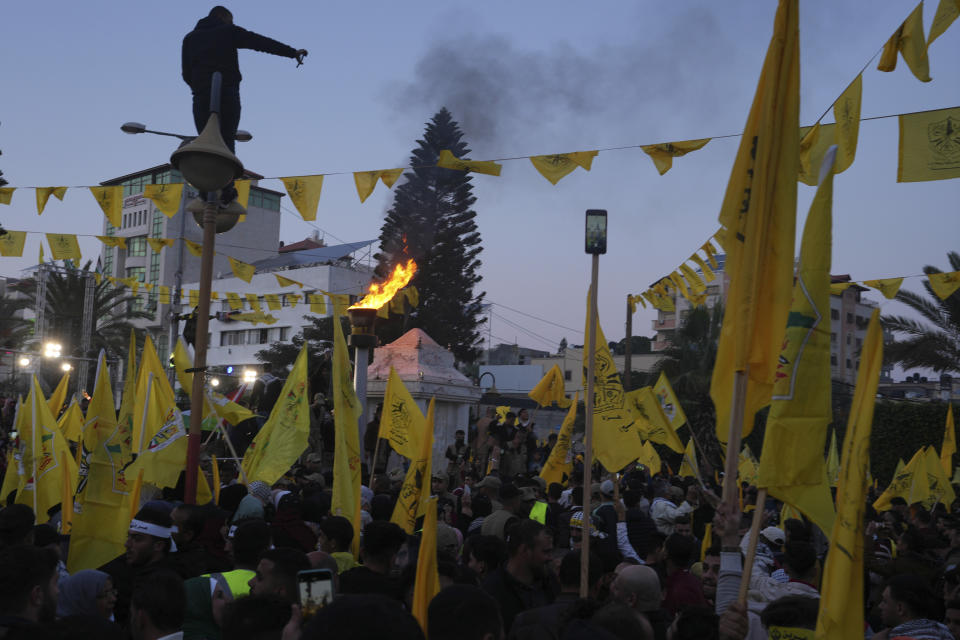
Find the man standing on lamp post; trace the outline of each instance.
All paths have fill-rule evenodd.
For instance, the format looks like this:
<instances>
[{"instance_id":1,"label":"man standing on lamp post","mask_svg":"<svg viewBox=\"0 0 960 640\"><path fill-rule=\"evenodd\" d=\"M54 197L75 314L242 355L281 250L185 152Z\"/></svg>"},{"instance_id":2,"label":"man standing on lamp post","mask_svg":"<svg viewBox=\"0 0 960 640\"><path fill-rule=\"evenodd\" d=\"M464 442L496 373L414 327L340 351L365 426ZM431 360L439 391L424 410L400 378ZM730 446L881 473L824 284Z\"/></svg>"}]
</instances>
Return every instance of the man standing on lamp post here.
<instances>
[{"instance_id":1,"label":"man standing on lamp post","mask_svg":"<svg viewBox=\"0 0 960 640\"><path fill-rule=\"evenodd\" d=\"M198 133L202 131L209 117L211 77L213 73L219 71L223 79L220 104L220 118L221 136L231 152L235 152L235 138L240 119L241 105L239 91L239 84L242 78L239 68L237 49L250 49L296 59L299 67L308 52L304 49L296 49L272 39L234 25L232 13L223 6L216 6L184 38L182 46L182 77L192 90L194 119ZM229 204L238 195L232 183L222 190L221 201L223 205Z\"/></svg>"}]
</instances>

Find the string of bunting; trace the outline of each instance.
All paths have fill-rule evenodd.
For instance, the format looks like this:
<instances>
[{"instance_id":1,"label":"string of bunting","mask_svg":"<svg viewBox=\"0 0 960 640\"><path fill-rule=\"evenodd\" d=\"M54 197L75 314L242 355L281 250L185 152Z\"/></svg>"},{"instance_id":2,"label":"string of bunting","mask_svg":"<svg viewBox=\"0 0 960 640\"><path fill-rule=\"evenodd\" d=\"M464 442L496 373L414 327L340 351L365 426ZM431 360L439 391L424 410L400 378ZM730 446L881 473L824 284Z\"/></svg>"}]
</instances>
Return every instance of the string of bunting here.
<instances>
[{"instance_id":1,"label":"string of bunting","mask_svg":"<svg viewBox=\"0 0 960 640\"><path fill-rule=\"evenodd\" d=\"M917 6L832 104L835 124L820 124L830 108L811 126L801 128L801 181L809 185L816 185L816 170L827 148L835 143L839 146L835 172L841 173L851 166L855 156L860 122L893 117L900 119L898 182L937 180L960 177L960 159L945 151L933 138L948 136L960 123L960 107L864 118L860 118L863 72L879 54L880 59L877 69L884 72L893 71L900 56L919 81L930 82L928 48L960 15L958 0L940 0L928 38L924 38L922 19L923 1ZM590 172L593 159L602 151L639 149L649 156L660 176L671 170L674 159L703 148L713 139L738 137L741 133L697 139L603 148L595 150L483 160L459 159L450 150L442 150L434 166L500 177L502 168L500 162L527 159L543 177L555 185L578 167ZM325 175L341 175L346 172L269 178L280 180L304 221L315 221ZM358 196L362 204L372 193L379 181L390 190L404 171L404 167L352 172ZM90 190L111 225L120 227L122 218L123 186L78 186ZM145 185L144 194L169 218L179 210L183 192L183 183ZM51 196L62 201L69 187L65 186L0 187L0 204L11 204L13 194L17 189L34 188L38 215L42 214ZM240 204L247 207L251 180L238 180L236 184Z\"/></svg>"},{"instance_id":2,"label":"string of bunting","mask_svg":"<svg viewBox=\"0 0 960 640\"><path fill-rule=\"evenodd\" d=\"M717 250L711 243L715 241L723 248L722 229L711 237L695 252L674 271L658 280L645 291L639 294L628 294L627 299L631 314L636 312L638 303L645 309L649 303L651 307L666 312L676 312L671 290L680 294L694 306L700 306L706 304L707 284L717 279L714 271L719 268L715 258ZM831 294L840 295L849 287L855 285L876 289L887 299L895 299L905 278L927 278L933 291L941 300L945 300L960 288L960 271L955 271L846 282L831 283ZM704 257L699 256L700 251L704 252ZM690 266L689 262L695 263L696 267Z\"/></svg>"}]
</instances>

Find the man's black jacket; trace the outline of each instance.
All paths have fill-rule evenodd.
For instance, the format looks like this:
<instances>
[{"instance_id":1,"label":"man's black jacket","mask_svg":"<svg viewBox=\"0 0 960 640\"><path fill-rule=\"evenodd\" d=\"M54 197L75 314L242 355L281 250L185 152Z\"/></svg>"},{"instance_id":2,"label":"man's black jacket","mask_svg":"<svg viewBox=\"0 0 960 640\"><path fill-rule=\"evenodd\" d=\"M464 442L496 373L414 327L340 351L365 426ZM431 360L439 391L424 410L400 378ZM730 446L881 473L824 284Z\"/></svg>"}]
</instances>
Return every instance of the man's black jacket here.
<instances>
[{"instance_id":1,"label":"man's black jacket","mask_svg":"<svg viewBox=\"0 0 960 640\"><path fill-rule=\"evenodd\" d=\"M184 37L182 48L182 77L194 92L209 90L211 73L219 70L222 74L223 86L237 86L242 78L239 68L237 49L250 49L295 59L297 50L280 42L210 16L200 19L195 28Z\"/></svg>"}]
</instances>

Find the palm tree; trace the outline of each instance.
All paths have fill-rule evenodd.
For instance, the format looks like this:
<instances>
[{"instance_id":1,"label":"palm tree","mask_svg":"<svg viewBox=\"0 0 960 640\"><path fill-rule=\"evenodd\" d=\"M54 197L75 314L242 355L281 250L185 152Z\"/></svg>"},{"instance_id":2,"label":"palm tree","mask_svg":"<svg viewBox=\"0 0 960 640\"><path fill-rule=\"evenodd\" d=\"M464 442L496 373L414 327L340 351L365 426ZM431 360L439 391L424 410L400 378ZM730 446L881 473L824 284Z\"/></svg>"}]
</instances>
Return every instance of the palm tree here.
<instances>
[{"instance_id":1,"label":"palm tree","mask_svg":"<svg viewBox=\"0 0 960 640\"><path fill-rule=\"evenodd\" d=\"M64 261L65 269L48 272L46 287L46 318L50 335L55 335L63 346L63 354L84 357L94 357L101 348L110 356L125 357L133 319L153 319L153 313L135 308L136 297L124 288L115 286L104 279L94 287L92 332L89 353L81 353L82 335L82 318L85 287L91 265L90 260L80 270L69 261ZM20 282L18 289L27 293L35 291L36 285L34 277Z\"/></svg>"},{"instance_id":2,"label":"palm tree","mask_svg":"<svg viewBox=\"0 0 960 640\"><path fill-rule=\"evenodd\" d=\"M6 295L0 298L0 347L8 349L16 349L22 346L33 330L33 323L23 318L20 312L32 307L32 300L28 298Z\"/></svg>"},{"instance_id":3,"label":"palm tree","mask_svg":"<svg viewBox=\"0 0 960 640\"><path fill-rule=\"evenodd\" d=\"M897 300L907 305L919 314L924 321L902 316L882 316L883 327L896 335L894 341L885 345L884 350L888 363L895 363L907 368L928 368L940 373L960 373L960 291L956 291L944 301L935 295L927 280L923 283L928 295L924 296L913 292L901 290L896 296ZM947 255L952 271L960 271L960 253L951 251ZM925 274L942 273L937 267L929 265L923 268Z\"/></svg>"}]
</instances>

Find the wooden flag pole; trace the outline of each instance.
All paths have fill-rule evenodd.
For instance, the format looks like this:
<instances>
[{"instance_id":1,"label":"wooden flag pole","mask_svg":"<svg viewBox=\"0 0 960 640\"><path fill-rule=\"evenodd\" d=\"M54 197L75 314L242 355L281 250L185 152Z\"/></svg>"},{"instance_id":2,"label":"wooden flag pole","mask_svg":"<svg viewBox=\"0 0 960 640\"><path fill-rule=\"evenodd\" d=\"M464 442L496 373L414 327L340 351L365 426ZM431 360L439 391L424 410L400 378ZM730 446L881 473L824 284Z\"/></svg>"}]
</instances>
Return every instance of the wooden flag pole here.
<instances>
[{"instance_id":1,"label":"wooden flag pole","mask_svg":"<svg viewBox=\"0 0 960 640\"><path fill-rule=\"evenodd\" d=\"M737 473L738 459L741 446L744 414L747 386L747 369L734 372L734 387L728 438L725 461L723 489L722 496L723 501L731 505L738 497L737 486Z\"/></svg>"},{"instance_id":2,"label":"wooden flag pole","mask_svg":"<svg viewBox=\"0 0 960 640\"><path fill-rule=\"evenodd\" d=\"M750 580L758 543L759 531L763 516L763 506L766 500L767 494L767 488L761 488L758 492L752 523L749 535L748 549L744 563L738 597L738 602L745 603L749 587Z\"/></svg>"}]
</instances>

